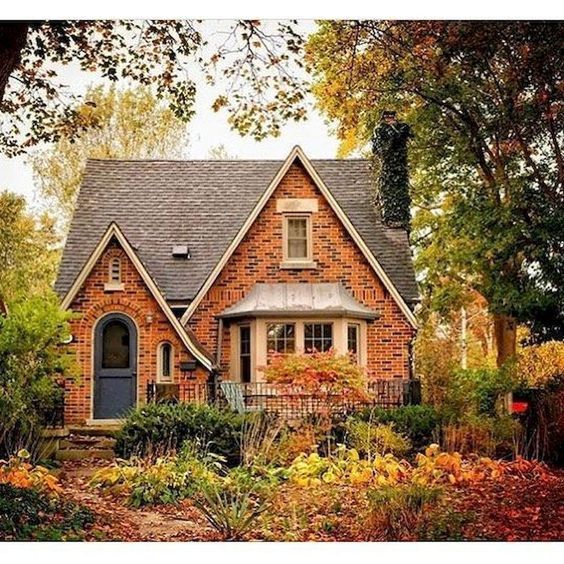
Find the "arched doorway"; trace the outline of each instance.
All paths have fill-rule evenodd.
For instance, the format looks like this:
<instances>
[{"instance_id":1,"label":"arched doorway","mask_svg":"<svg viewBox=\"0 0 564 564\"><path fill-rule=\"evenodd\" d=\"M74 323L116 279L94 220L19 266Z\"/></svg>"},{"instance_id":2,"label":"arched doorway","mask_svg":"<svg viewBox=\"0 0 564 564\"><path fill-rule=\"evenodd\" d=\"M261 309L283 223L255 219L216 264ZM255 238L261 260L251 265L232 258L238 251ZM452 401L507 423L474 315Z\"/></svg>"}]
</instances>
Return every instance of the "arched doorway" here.
<instances>
[{"instance_id":1,"label":"arched doorway","mask_svg":"<svg viewBox=\"0 0 564 564\"><path fill-rule=\"evenodd\" d=\"M95 369L94 388L94 419L114 419L122 417L130 408L136 406L136 393L137 331L134 323L128 316L118 313L113 313L105 316L98 322L95 332L95 346L94 365Z\"/></svg>"}]
</instances>

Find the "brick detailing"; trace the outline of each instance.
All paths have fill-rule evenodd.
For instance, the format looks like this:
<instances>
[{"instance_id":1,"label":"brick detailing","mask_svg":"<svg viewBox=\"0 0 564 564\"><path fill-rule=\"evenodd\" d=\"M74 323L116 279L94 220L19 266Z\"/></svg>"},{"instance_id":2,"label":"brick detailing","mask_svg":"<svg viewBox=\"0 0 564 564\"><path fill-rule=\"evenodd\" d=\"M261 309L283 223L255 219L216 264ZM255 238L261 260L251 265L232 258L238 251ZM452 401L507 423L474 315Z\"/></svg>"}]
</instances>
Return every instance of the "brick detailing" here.
<instances>
[{"instance_id":1,"label":"brick detailing","mask_svg":"<svg viewBox=\"0 0 564 564\"><path fill-rule=\"evenodd\" d=\"M67 424L81 424L92 418L94 329L99 319L109 312L120 312L132 318L138 330L137 393L140 404L146 400L146 383L157 378L157 346L163 341L168 341L173 345L174 357L174 381L179 382L185 378L179 369L180 362L193 359L141 277L137 270L117 241L113 239L93 269L71 305L71 309L77 313L77 319L71 320L71 327L74 340L70 346L76 353L81 375L76 379L69 379L66 383L65 420ZM106 292L103 285L108 281L110 260L115 257L121 258L121 278L124 285L124 291ZM208 374L200 367L194 376L206 380Z\"/></svg>"},{"instance_id":2,"label":"brick detailing","mask_svg":"<svg viewBox=\"0 0 564 564\"><path fill-rule=\"evenodd\" d=\"M294 163L290 168L256 220L190 319L189 324L200 341L209 351L215 354L217 339L217 320L213 317L242 298L255 283L292 282L341 282L357 300L380 313L380 318L368 324L367 343L368 347L367 370L369 378L409 377L409 343L414 335L413 329L362 253L301 164ZM276 198L317 198L320 210L312 215L313 229L313 259L318 263L315 270L279 269L283 258L282 235L283 216L276 211ZM223 335L221 372L225 378L229 373L230 337L227 326Z\"/></svg>"}]
</instances>

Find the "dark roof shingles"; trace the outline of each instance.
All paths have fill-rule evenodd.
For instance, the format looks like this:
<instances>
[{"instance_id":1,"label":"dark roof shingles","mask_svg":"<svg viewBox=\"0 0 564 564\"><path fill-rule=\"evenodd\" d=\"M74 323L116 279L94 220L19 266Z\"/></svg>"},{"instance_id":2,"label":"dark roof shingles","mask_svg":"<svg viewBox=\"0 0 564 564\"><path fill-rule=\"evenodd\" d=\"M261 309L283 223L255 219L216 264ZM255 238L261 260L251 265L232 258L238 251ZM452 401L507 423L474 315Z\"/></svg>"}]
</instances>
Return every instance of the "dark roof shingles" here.
<instances>
[{"instance_id":1,"label":"dark roof shingles","mask_svg":"<svg viewBox=\"0 0 564 564\"><path fill-rule=\"evenodd\" d=\"M117 223L167 298L172 301L189 301L194 297L233 239L282 164L281 161L139 161L89 160L63 255L55 290L62 294L66 293L111 222ZM411 303L418 295L406 233L402 230L385 228L372 204L372 178L369 160L312 160L314 167L406 301ZM188 244L191 254L191 260L172 257L171 251L173 244Z\"/></svg>"}]
</instances>

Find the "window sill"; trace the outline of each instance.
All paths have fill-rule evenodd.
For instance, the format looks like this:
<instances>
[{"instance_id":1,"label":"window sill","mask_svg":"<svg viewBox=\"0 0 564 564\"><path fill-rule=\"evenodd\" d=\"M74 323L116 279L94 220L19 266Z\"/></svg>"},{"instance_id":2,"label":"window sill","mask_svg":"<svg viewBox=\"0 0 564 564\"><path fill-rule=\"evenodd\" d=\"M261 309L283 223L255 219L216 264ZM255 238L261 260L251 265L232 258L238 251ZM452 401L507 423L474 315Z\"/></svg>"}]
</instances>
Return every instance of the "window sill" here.
<instances>
[{"instance_id":1,"label":"window sill","mask_svg":"<svg viewBox=\"0 0 564 564\"><path fill-rule=\"evenodd\" d=\"M318 264L314 261L286 261L279 264L280 269L316 269Z\"/></svg>"},{"instance_id":2,"label":"window sill","mask_svg":"<svg viewBox=\"0 0 564 564\"><path fill-rule=\"evenodd\" d=\"M109 282L104 284L104 291L107 292L123 291L124 289L124 284L122 283L117 283Z\"/></svg>"}]
</instances>

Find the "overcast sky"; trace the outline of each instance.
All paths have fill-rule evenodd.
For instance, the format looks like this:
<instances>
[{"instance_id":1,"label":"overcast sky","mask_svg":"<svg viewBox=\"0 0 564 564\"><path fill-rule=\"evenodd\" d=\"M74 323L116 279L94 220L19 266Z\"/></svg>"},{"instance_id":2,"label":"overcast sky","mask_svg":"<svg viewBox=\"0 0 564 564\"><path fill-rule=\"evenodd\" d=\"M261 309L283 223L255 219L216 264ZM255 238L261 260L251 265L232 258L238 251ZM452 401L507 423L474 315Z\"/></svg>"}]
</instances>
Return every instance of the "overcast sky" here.
<instances>
[{"instance_id":1,"label":"overcast sky","mask_svg":"<svg viewBox=\"0 0 564 564\"><path fill-rule=\"evenodd\" d=\"M217 92L200 79L197 84L196 113L189 126L190 142L187 152L188 158L208 158L210 148L223 144L228 154L238 158L271 159L283 159L295 144L301 145L307 155L313 158L330 158L335 156L337 148L337 141L331 134L321 115L312 107L307 121L299 123L289 123L283 128L281 136L275 139L271 138L258 142L249 137L241 137L238 133L231 131L224 112L216 113L211 110L211 104ZM31 170L24 157L9 159L0 156L0 189L7 189L25 195L31 205L41 204L35 193ZM74 93L83 93L89 85L100 83L100 79L96 74L83 72L73 66L61 68L61 74ZM314 29L315 24L311 21L302 20L301 25L303 30L307 32ZM208 22L212 29L215 24Z\"/></svg>"}]
</instances>

